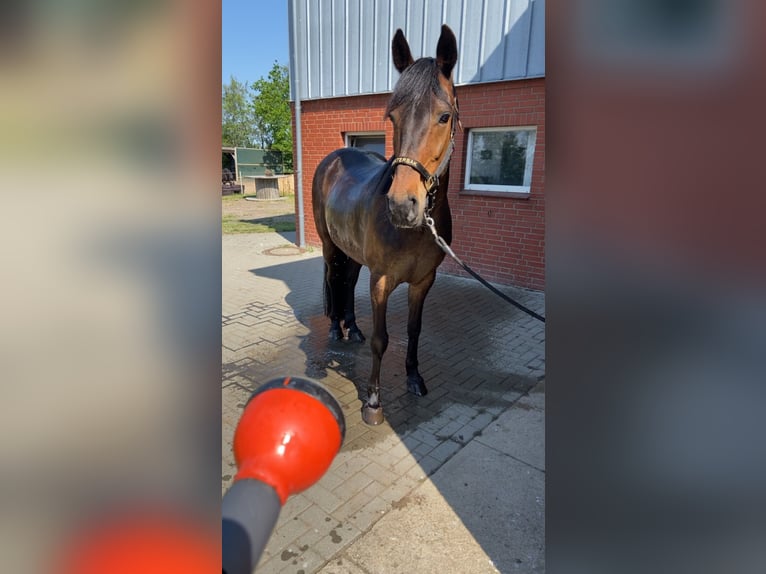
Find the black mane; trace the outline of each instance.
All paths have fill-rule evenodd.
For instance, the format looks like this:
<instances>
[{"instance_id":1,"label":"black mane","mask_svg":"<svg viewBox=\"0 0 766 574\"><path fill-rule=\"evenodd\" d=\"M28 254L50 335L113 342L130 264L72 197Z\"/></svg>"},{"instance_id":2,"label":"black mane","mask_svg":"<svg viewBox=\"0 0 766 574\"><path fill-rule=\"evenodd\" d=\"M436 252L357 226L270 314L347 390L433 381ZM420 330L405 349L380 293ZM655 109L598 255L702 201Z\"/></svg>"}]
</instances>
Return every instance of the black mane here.
<instances>
[{"instance_id":1,"label":"black mane","mask_svg":"<svg viewBox=\"0 0 766 574\"><path fill-rule=\"evenodd\" d=\"M440 73L435 58L421 58L405 70L401 75L396 85L393 93L388 103L385 113L386 117L394 109L403 106L419 108L427 101L430 106L430 93L450 104L449 100L439 81Z\"/></svg>"}]
</instances>

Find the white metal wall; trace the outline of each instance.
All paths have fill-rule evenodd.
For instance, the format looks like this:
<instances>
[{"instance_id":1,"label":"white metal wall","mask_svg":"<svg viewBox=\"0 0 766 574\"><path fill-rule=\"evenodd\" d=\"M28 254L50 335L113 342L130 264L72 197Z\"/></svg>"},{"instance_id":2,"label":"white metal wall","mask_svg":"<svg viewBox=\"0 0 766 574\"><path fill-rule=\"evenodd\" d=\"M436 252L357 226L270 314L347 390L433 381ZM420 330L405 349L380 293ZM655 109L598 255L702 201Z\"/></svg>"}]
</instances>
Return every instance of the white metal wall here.
<instances>
[{"instance_id":1,"label":"white metal wall","mask_svg":"<svg viewBox=\"0 0 766 574\"><path fill-rule=\"evenodd\" d=\"M464 84L544 76L544 22L545 0L289 0L291 85L300 87L300 99L312 99L391 91L398 77L391 61L390 46L395 30L403 29L415 58L434 55L442 23L449 25L458 37L459 60L454 73L455 84ZM293 49L293 38L297 39L297 51Z\"/></svg>"}]
</instances>

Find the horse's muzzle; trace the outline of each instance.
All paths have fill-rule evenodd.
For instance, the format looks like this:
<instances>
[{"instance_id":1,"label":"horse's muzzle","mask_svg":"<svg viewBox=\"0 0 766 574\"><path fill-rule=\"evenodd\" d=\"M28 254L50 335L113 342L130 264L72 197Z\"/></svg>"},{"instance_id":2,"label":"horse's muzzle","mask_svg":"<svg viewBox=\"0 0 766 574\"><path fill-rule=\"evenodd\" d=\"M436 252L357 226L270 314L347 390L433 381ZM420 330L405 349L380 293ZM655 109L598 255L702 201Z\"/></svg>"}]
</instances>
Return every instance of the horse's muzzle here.
<instances>
[{"instance_id":1,"label":"horse's muzzle","mask_svg":"<svg viewBox=\"0 0 766 574\"><path fill-rule=\"evenodd\" d=\"M422 222L422 215L417 197L409 196L403 201L398 201L392 198L388 199L389 216L391 221L394 226L404 228L411 228L419 226Z\"/></svg>"}]
</instances>

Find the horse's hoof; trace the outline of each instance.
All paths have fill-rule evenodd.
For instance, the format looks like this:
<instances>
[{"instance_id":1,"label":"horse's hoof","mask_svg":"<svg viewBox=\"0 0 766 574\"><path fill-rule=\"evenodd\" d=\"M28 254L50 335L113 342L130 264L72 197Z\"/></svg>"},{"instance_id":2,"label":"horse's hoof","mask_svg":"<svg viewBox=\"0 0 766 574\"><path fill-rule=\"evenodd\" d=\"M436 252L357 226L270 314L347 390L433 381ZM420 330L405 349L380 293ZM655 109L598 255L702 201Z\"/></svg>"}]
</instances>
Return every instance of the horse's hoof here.
<instances>
[{"instance_id":1,"label":"horse's hoof","mask_svg":"<svg viewBox=\"0 0 766 574\"><path fill-rule=\"evenodd\" d=\"M361 331L357 328L353 328L348 330L348 340L352 342L362 343L365 342L365 338Z\"/></svg>"},{"instance_id":2,"label":"horse's hoof","mask_svg":"<svg viewBox=\"0 0 766 574\"><path fill-rule=\"evenodd\" d=\"M362 419L365 424L372 426L376 426L380 424L384 421L384 418L382 406L372 407L367 403L365 403L362 408Z\"/></svg>"},{"instance_id":3,"label":"horse's hoof","mask_svg":"<svg viewBox=\"0 0 766 574\"><path fill-rule=\"evenodd\" d=\"M407 378L407 388L408 392L416 396L421 397L426 395L428 391L421 376L417 375L417 376Z\"/></svg>"},{"instance_id":4,"label":"horse's hoof","mask_svg":"<svg viewBox=\"0 0 766 574\"><path fill-rule=\"evenodd\" d=\"M329 331L329 337L330 341L338 341L343 339L343 334L340 328L331 328Z\"/></svg>"}]
</instances>

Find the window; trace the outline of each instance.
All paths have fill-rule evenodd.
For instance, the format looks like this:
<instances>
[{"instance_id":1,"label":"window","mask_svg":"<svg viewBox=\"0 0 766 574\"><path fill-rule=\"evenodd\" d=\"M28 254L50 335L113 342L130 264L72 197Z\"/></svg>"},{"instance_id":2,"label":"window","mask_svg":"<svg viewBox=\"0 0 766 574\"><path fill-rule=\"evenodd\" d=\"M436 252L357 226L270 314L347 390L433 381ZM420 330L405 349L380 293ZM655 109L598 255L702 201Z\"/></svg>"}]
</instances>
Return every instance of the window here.
<instances>
[{"instance_id":1,"label":"window","mask_svg":"<svg viewBox=\"0 0 766 574\"><path fill-rule=\"evenodd\" d=\"M483 128L471 129L468 134L465 190L477 191L529 193L536 137L536 128L531 127L517 128Z\"/></svg>"},{"instance_id":2,"label":"window","mask_svg":"<svg viewBox=\"0 0 766 574\"><path fill-rule=\"evenodd\" d=\"M346 143L347 147L354 147L368 151L376 152L385 157L385 134L381 133L369 133L365 134L346 134Z\"/></svg>"}]
</instances>

